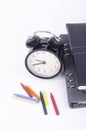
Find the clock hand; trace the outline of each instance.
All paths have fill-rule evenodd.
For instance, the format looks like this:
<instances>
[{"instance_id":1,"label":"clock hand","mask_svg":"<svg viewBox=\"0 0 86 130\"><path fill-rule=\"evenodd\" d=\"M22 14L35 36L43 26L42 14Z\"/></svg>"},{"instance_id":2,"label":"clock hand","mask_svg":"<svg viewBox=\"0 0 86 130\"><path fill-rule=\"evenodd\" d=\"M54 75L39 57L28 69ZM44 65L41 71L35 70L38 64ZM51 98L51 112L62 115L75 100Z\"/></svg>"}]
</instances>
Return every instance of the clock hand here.
<instances>
[{"instance_id":1,"label":"clock hand","mask_svg":"<svg viewBox=\"0 0 86 130\"><path fill-rule=\"evenodd\" d=\"M45 62L41 62L43 63L37 63L33 64L33 66L43 64L47 63Z\"/></svg>"},{"instance_id":2,"label":"clock hand","mask_svg":"<svg viewBox=\"0 0 86 130\"><path fill-rule=\"evenodd\" d=\"M40 61L42 60L35 59L36 61L44 63L42 62L46 62L44 61Z\"/></svg>"}]
</instances>

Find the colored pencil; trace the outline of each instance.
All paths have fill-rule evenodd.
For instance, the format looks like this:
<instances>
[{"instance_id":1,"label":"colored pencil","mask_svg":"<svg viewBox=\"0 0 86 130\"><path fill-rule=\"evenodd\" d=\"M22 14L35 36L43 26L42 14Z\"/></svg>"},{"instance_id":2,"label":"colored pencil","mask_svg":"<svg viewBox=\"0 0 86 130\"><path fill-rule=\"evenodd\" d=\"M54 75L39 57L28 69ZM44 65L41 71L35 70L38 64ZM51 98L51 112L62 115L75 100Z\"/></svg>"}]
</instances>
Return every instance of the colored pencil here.
<instances>
[{"instance_id":1,"label":"colored pencil","mask_svg":"<svg viewBox=\"0 0 86 130\"><path fill-rule=\"evenodd\" d=\"M48 101L47 96L45 92L45 91L42 92L46 106L50 105L48 103Z\"/></svg>"},{"instance_id":2,"label":"colored pencil","mask_svg":"<svg viewBox=\"0 0 86 130\"><path fill-rule=\"evenodd\" d=\"M13 95L12 97L15 99L29 103L34 104L38 104L38 102L30 100L23 98Z\"/></svg>"},{"instance_id":3,"label":"colored pencil","mask_svg":"<svg viewBox=\"0 0 86 130\"><path fill-rule=\"evenodd\" d=\"M48 114L45 103L42 92L40 90L40 96L43 109L45 115L47 115Z\"/></svg>"},{"instance_id":4,"label":"colored pencil","mask_svg":"<svg viewBox=\"0 0 86 130\"><path fill-rule=\"evenodd\" d=\"M13 95L20 98L29 100L34 101L38 103L39 103L39 100L32 98L31 98L27 96L15 93Z\"/></svg>"},{"instance_id":5,"label":"colored pencil","mask_svg":"<svg viewBox=\"0 0 86 130\"><path fill-rule=\"evenodd\" d=\"M28 92L33 96L39 100L40 100L40 96L33 90L28 86L26 85L25 84L27 91Z\"/></svg>"},{"instance_id":6,"label":"colored pencil","mask_svg":"<svg viewBox=\"0 0 86 130\"><path fill-rule=\"evenodd\" d=\"M26 86L22 83L20 83L22 87L29 96L29 97L33 97L29 91L28 91Z\"/></svg>"},{"instance_id":7,"label":"colored pencil","mask_svg":"<svg viewBox=\"0 0 86 130\"><path fill-rule=\"evenodd\" d=\"M24 86L28 94L29 93L30 94L39 100L40 100L40 96L33 90L32 89L32 88L26 85L22 84L20 85Z\"/></svg>"},{"instance_id":8,"label":"colored pencil","mask_svg":"<svg viewBox=\"0 0 86 130\"><path fill-rule=\"evenodd\" d=\"M50 93L51 100L55 111L56 115L59 115L60 114L57 106L56 102L52 93Z\"/></svg>"}]
</instances>

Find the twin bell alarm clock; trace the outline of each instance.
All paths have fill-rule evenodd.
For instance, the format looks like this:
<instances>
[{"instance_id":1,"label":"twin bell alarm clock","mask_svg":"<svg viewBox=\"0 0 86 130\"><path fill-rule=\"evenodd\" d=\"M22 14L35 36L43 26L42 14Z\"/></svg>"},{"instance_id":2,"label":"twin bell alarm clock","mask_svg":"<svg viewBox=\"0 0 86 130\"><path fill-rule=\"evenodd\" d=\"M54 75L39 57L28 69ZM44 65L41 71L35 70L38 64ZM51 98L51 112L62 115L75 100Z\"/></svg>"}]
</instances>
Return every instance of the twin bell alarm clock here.
<instances>
[{"instance_id":1,"label":"twin bell alarm clock","mask_svg":"<svg viewBox=\"0 0 86 130\"><path fill-rule=\"evenodd\" d=\"M63 48L63 44L58 37L50 32L46 31L37 31L39 32L35 32L33 36L28 38L26 42L26 45L29 49L30 47L30 52L28 52L27 56L25 58L25 65L28 71L32 74L38 77L43 78L51 78L57 75L58 75L61 70L62 66L62 62Z\"/></svg>"}]
</instances>

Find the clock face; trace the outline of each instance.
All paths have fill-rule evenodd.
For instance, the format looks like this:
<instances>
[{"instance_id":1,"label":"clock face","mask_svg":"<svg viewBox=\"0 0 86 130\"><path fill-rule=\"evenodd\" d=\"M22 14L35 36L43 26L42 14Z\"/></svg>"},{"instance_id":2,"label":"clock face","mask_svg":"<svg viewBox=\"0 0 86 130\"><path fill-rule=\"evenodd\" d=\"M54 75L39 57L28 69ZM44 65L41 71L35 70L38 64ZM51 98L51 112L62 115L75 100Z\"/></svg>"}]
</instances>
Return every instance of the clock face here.
<instances>
[{"instance_id":1,"label":"clock face","mask_svg":"<svg viewBox=\"0 0 86 130\"><path fill-rule=\"evenodd\" d=\"M25 63L26 67L28 70L30 72L34 75L38 77L45 78L49 78L53 77L58 74L61 68L61 64L58 58L55 54L50 51L44 50L38 50L34 51L28 54L25 60Z\"/></svg>"}]
</instances>

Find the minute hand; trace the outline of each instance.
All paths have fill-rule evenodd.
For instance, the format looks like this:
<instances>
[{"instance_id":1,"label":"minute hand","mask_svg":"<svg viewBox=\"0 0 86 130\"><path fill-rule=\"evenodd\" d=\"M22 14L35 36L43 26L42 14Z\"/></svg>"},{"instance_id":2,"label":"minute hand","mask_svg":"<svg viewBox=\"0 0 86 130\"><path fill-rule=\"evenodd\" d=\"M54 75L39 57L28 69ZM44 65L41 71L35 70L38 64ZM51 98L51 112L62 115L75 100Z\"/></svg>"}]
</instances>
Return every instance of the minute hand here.
<instances>
[{"instance_id":1,"label":"minute hand","mask_svg":"<svg viewBox=\"0 0 86 130\"><path fill-rule=\"evenodd\" d=\"M36 59L35 60L42 63L46 62L43 60L43 61Z\"/></svg>"},{"instance_id":2,"label":"minute hand","mask_svg":"<svg viewBox=\"0 0 86 130\"><path fill-rule=\"evenodd\" d=\"M45 62L41 62L43 63L37 63L33 64L33 66L43 64L47 63Z\"/></svg>"}]
</instances>

